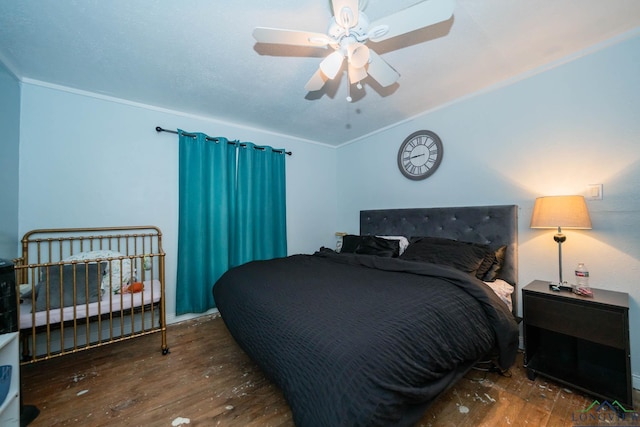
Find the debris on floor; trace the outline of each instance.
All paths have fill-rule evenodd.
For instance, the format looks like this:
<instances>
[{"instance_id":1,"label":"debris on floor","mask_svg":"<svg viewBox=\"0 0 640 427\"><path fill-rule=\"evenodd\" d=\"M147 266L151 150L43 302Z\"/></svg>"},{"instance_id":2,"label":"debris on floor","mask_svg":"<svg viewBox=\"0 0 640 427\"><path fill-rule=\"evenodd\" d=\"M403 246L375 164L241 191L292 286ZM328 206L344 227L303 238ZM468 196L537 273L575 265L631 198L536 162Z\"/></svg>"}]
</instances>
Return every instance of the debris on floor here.
<instances>
[{"instance_id":1,"label":"debris on floor","mask_svg":"<svg viewBox=\"0 0 640 427\"><path fill-rule=\"evenodd\" d=\"M189 418L177 417L172 422L172 427L177 427L181 426L185 424L190 424L190 420Z\"/></svg>"}]
</instances>

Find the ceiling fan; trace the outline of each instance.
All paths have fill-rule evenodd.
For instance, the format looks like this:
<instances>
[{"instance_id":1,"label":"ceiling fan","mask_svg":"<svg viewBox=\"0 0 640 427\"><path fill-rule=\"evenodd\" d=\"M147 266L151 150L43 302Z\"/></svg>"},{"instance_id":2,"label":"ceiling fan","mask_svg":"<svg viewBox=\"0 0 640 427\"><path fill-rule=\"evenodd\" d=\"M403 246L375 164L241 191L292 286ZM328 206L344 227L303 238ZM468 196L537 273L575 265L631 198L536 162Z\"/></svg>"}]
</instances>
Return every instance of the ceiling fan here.
<instances>
[{"instance_id":1,"label":"ceiling fan","mask_svg":"<svg viewBox=\"0 0 640 427\"><path fill-rule=\"evenodd\" d=\"M371 22L363 11L359 9L359 0L332 0L333 15L326 34L313 32L261 27L254 28L253 37L260 43L280 44L335 49L320 64L319 68L305 85L306 91L316 91L321 89L328 80L336 77L341 70L346 58L349 85L356 84L359 89L362 87L360 81L369 76L378 82L381 86L386 87L396 82L401 75L373 50L366 46L367 41L380 42L449 19L452 15L455 5L455 0L426 0L378 20ZM348 102L352 100L349 93ZM367 0L361 0L365 5Z\"/></svg>"}]
</instances>

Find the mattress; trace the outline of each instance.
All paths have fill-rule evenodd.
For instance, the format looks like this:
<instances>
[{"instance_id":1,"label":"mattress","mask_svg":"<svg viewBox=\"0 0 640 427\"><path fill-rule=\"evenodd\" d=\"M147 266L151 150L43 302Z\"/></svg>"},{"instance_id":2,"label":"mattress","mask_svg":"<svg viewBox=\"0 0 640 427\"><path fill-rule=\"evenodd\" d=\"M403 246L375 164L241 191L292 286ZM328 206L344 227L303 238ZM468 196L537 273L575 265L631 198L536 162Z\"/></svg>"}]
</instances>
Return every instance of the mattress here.
<instances>
[{"instance_id":1,"label":"mattress","mask_svg":"<svg viewBox=\"0 0 640 427\"><path fill-rule=\"evenodd\" d=\"M106 314L113 312L125 311L137 307L159 302L161 298L161 283L157 280L143 282L144 288L143 292L118 294L112 295L103 295L100 301L76 306L64 307L47 311L41 311L32 313L31 300L26 298L20 305L20 329L27 329L35 325L36 327L48 324L55 324L65 321L75 320Z\"/></svg>"}]
</instances>

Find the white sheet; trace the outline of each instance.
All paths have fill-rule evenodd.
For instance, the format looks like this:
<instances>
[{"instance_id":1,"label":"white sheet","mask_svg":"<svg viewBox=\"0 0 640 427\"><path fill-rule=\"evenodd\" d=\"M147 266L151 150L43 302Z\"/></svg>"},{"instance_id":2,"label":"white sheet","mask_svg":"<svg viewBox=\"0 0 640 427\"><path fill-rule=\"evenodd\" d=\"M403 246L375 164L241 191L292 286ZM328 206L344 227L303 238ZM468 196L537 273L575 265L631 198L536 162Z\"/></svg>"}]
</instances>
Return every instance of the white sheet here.
<instances>
[{"instance_id":1,"label":"white sheet","mask_svg":"<svg viewBox=\"0 0 640 427\"><path fill-rule=\"evenodd\" d=\"M514 287L507 282L501 279L497 279L492 282L483 282L491 288L501 300L508 306L509 310L513 312L512 301L511 295L514 291Z\"/></svg>"},{"instance_id":2,"label":"white sheet","mask_svg":"<svg viewBox=\"0 0 640 427\"><path fill-rule=\"evenodd\" d=\"M49 312L47 321L47 312L43 311L34 313L31 312L31 300L26 300L19 306L20 314L20 329L31 328L35 320L35 326L60 323L62 318L65 321L76 319L83 319L87 317L87 308L89 317L99 315L115 312L145 305L160 301L161 293L161 286L158 280L144 281L144 291L132 294L128 293L113 295L103 295L101 301L88 304L84 304L74 307L67 307L51 310Z\"/></svg>"}]
</instances>

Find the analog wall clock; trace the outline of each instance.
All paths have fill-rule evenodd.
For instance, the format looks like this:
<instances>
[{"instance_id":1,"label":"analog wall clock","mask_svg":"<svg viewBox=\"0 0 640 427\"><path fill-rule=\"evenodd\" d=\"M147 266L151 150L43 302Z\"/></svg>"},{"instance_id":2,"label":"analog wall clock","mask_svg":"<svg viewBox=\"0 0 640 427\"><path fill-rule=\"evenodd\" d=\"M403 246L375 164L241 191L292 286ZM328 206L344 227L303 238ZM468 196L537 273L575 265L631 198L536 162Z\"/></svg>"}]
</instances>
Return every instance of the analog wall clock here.
<instances>
[{"instance_id":1,"label":"analog wall clock","mask_svg":"<svg viewBox=\"0 0 640 427\"><path fill-rule=\"evenodd\" d=\"M441 139L434 132L426 130L420 130L409 135L402 143L398 151L397 162L399 169L404 176L412 180L422 180L432 175L437 169L442 161L443 153L443 145Z\"/></svg>"}]
</instances>

